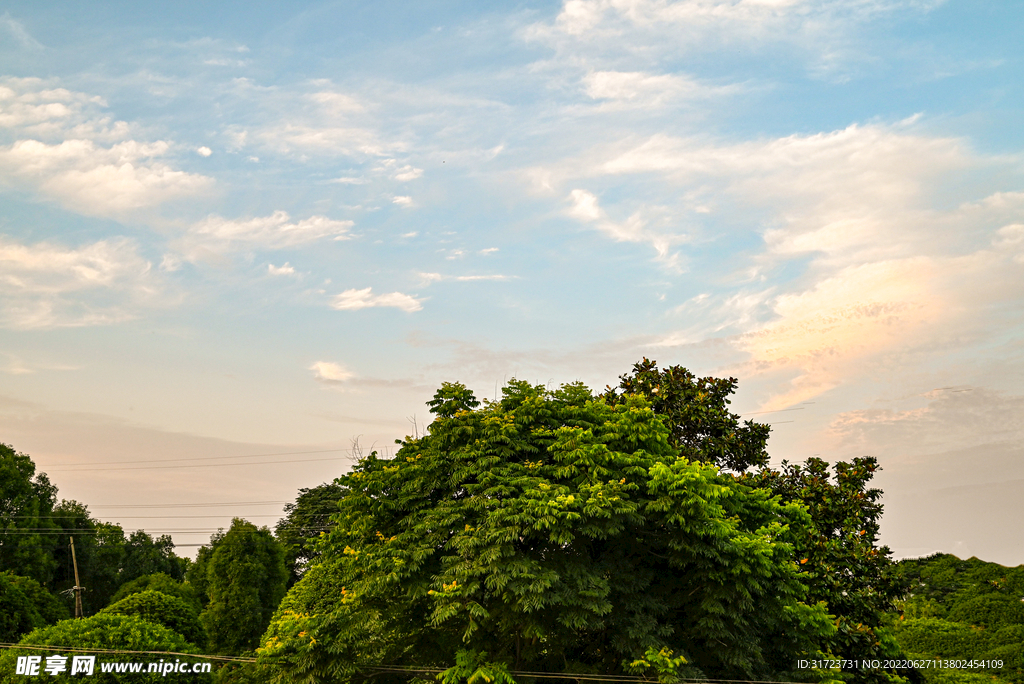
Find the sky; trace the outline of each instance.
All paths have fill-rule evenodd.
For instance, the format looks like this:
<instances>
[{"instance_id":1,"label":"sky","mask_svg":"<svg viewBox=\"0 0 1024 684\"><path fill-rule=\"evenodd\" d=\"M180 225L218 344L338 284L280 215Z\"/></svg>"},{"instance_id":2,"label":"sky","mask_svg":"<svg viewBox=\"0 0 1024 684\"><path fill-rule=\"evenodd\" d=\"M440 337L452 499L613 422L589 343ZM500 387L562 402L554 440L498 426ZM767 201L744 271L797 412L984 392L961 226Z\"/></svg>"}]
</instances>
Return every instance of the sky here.
<instances>
[{"instance_id":1,"label":"sky","mask_svg":"<svg viewBox=\"0 0 1024 684\"><path fill-rule=\"evenodd\" d=\"M236 515L271 526L299 490L334 479L371 448L393 454L395 439L424 431L430 416L425 405L441 382L458 380L489 399L512 377L553 386L578 380L602 389L644 357L739 382L732 410L772 425L771 462L875 456L883 468L874 482L885 491L882 539L901 558L941 551L1007 564L1024 564L1024 544L1013 530L1024 513L1024 239L1024 12L1011 0L566 0L562 2L49 2L8 0L0 10L0 441L30 455L67 498L83 501L97 518L172 536L186 555Z\"/></svg>"}]
</instances>

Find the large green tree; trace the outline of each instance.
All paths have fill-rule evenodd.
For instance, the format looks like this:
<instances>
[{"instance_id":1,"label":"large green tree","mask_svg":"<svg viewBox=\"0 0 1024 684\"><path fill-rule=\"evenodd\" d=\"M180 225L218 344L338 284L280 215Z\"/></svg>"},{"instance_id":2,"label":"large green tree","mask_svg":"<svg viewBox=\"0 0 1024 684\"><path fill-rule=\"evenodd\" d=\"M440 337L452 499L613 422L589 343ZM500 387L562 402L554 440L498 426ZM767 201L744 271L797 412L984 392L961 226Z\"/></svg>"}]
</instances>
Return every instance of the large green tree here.
<instances>
[{"instance_id":1,"label":"large green tree","mask_svg":"<svg viewBox=\"0 0 1024 684\"><path fill-rule=\"evenodd\" d=\"M677 669L685 658L689 674L741 678L777 676L793 670L798 656L813 652L835 630L823 606L807 604L790 543L810 521L802 506L780 504L768 491L748 486L680 453L670 429L641 395L606 403L578 383L554 391L513 380L503 391L502 400L483 405L462 385L446 383L429 404L435 417L426 436L405 441L393 461L367 457L337 483L345 488L335 529L321 546L322 557L288 593L266 635L260 658L281 665L285 681L305 682L388 679L374 668L413 665L451 668L447 678L500 678L505 671L627 673L650 663Z\"/></svg>"},{"instance_id":2,"label":"large green tree","mask_svg":"<svg viewBox=\"0 0 1024 684\"><path fill-rule=\"evenodd\" d=\"M258 528L245 520L235 518L227 532L218 540L207 564L207 587L210 600L201 618L209 638L209 651L222 654L236 654L254 649L285 592L287 574L284 564L284 551L267 527Z\"/></svg>"},{"instance_id":3,"label":"large green tree","mask_svg":"<svg viewBox=\"0 0 1024 684\"><path fill-rule=\"evenodd\" d=\"M31 631L68 617L66 608L60 601L33 579L14 575L7 572L0 572L0 642L15 642L23 635Z\"/></svg>"},{"instance_id":4,"label":"large green tree","mask_svg":"<svg viewBox=\"0 0 1024 684\"><path fill-rule=\"evenodd\" d=\"M194 587L188 583L174 579L165 573L154 573L148 575L144 575L121 585L110 599L110 603L116 602L135 594L147 591L157 591L167 595L176 597L186 602L197 615L201 612L203 606Z\"/></svg>"}]
</instances>

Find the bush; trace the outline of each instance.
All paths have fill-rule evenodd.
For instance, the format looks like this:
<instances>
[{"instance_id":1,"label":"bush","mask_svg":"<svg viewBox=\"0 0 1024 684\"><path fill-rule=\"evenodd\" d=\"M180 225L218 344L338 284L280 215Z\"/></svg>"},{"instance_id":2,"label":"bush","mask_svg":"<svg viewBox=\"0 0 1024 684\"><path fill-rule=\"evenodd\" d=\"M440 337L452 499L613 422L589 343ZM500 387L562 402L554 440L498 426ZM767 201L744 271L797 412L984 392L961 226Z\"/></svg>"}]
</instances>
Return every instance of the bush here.
<instances>
[{"instance_id":1,"label":"bush","mask_svg":"<svg viewBox=\"0 0 1024 684\"><path fill-rule=\"evenodd\" d=\"M198 617L189 605L178 597L166 595L158 591L149 590L133 594L103 609L100 614L135 616L166 627L183 636L190 644L205 645L206 636Z\"/></svg>"}]
</instances>

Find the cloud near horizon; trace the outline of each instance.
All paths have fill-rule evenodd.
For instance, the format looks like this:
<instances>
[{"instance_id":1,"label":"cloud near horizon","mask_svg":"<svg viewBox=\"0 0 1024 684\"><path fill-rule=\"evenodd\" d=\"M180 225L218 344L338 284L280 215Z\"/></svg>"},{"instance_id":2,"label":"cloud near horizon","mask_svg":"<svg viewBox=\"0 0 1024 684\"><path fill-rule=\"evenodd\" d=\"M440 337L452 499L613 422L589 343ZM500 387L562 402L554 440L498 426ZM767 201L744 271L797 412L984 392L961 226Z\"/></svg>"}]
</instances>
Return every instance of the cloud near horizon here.
<instances>
[{"instance_id":1,"label":"cloud near horizon","mask_svg":"<svg viewBox=\"0 0 1024 684\"><path fill-rule=\"evenodd\" d=\"M136 317L139 304L156 299L162 289L149 261L142 257L135 242L126 238L102 240L76 248L72 248L48 242L25 244L0 236L0 326L23 330L110 324Z\"/></svg>"}]
</instances>

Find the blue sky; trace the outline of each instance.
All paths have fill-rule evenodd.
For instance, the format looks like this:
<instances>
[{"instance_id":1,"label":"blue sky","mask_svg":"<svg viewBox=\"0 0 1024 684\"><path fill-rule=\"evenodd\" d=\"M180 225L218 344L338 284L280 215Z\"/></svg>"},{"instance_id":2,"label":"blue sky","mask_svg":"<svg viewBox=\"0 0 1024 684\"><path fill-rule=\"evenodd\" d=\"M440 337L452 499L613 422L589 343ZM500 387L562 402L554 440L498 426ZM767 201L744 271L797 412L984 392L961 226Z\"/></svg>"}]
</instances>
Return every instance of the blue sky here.
<instances>
[{"instance_id":1,"label":"blue sky","mask_svg":"<svg viewBox=\"0 0 1024 684\"><path fill-rule=\"evenodd\" d=\"M734 409L773 423L772 460L876 455L888 506L883 536L903 556L941 550L1003 562L1024 563L1024 549L1003 538L1000 521L1023 514L1022 288L1024 281L1023 14L1015 3L911 0L570 0L563 3L5 3L0 31L0 439L34 456L67 496L82 500L98 515L134 527L136 510L111 506L291 500L297 488L330 480L348 462L331 449L390 444L428 419L424 403L443 380L460 380L488 398L511 376L553 384L580 379L601 388L644 356L741 381ZM273 517L280 505L211 510L210 528L236 514ZM207 530L180 527L179 543L203 542Z\"/></svg>"}]
</instances>

